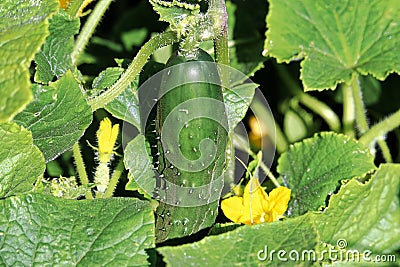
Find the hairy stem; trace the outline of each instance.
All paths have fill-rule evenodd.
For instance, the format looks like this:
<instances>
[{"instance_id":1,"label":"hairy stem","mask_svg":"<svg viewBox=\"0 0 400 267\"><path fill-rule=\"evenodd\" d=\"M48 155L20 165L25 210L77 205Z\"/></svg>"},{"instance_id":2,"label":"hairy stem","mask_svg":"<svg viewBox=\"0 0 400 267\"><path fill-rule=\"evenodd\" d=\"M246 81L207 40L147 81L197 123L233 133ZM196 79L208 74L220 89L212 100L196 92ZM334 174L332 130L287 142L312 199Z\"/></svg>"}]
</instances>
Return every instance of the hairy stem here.
<instances>
[{"instance_id":1,"label":"hairy stem","mask_svg":"<svg viewBox=\"0 0 400 267\"><path fill-rule=\"evenodd\" d=\"M122 174L124 170L124 166L123 159L121 159L118 163L110 180L106 191L105 192L103 197L105 198L109 198L112 197L118 182L120 177Z\"/></svg>"},{"instance_id":2,"label":"hairy stem","mask_svg":"<svg viewBox=\"0 0 400 267\"><path fill-rule=\"evenodd\" d=\"M339 132L341 127L340 121L336 113L327 105L323 102L320 101L316 98L304 92L296 83L292 78L287 71L285 67L280 64L275 64L275 66L281 79L285 84L291 92L293 94L298 97L299 101L305 106L324 119L328 125L330 129L334 131Z\"/></svg>"},{"instance_id":3,"label":"hairy stem","mask_svg":"<svg viewBox=\"0 0 400 267\"><path fill-rule=\"evenodd\" d=\"M355 137L354 127L355 119L355 108L353 96L351 88L351 86L349 85L344 84L343 86L342 84L343 100L343 119L342 117L343 125L343 132L347 135L354 137Z\"/></svg>"},{"instance_id":4,"label":"hairy stem","mask_svg":"<svg viewBox=\"0 0 400 267\"><path fill-rule=\"evenodd\" d=\"M229 66L229 51L228 42L229 38L228 33L227 14L224 0L210 0L210 6L209 15L211 16L212 20L216 26L216 30L214 42L214 46L216 62L222 64L218 66L223 89L230 87L229 69L223 65Z\"/></svg>"},{"instance_id":5,"label":"hairy stem","mask_svg":"<svg viewBox=\"0 0 400 267\"><path fill-rule=\"evenodd\" d=\"M96 28L105 12L108 8L112 1L113 0L100 0L95 7L89 16L78 37L75 44L73 51L71 55L72 64L75 65L79 59L94 32L95 28Z\"/></svg>"},{"instance_id":6,"label":"hairy stem","mask_svg":"<svg viewBox=\"0 0 400 267\"><path fill-rule=\"evenodd\" d=\"M370 145L373 141L383 137L384 135L400 126L400 109L393 114L384 120L376 124L367 131L361 137L359 140L362 143L366 145Z\"/></svg>"},{"instance_id":7,"label":"hairy stem","mask_svg":"<svg viewBox=\"0 0 400 267\"><path fill-rule=\"evenodd\" d=\"M88 187L89 181L85 168L83 159L81 153L79 145L79 142L77 142L73 145L72 152L73 150L73 155L77 169L81 184L86 187ZM93 199L93 196L90 189L89 188L85 191L85 195L86 199Z\"/></svg>"},{"instance_id":8,"label":"hairy stem","mask_svg":"<svg viewBox=\"0 0 400 267\"><path fill-rule=\"evenodd\" d=\"M390 150L382 135L382 138L379 138L377 141L377 143L381 150L382 154L384 158L387 163L392 163L393 161L390 151Z\"/></svg>"},{"instance_id":9,"label":"hairy stem","mask_svg":"<svg viewBox=\"0 0 400 267\"><path fill-rule=\"evenodd\" d=\"M357 126L361 135L362 135L369 130L369 126L367 120L366 113L363 102L362 97L362 93L359 81L357 74L353 74L352 80L350 84L353 96L355 108L356 120ZM392 158L387 144L385 140L381 138L377 140L377 142L382 152L384 158L386 162L392 162Z\"/></svg>"},{"instance_id":10,"label":"hairy stem","mask_svg":"<svg viewBox=\"0 0 400 267\"><path fill-rule=\"evenodd\" d=\"M362 98L362 93L357 74L353 74L353 76L350 85L352 92L354 103L356 119L357 127L360 133L360 134L364 134L369 128L364 107L364 104Z\"/></svg>"},{"instance_id":11,"label":"hairy stem","mask_svg":"<svg viewBox=\"0 0 400 267\"><path fill-rule=\"evenodd\" d=\"M94 98L87 100L93 111L94 111L105 106L109 103L120 94L129 86L136 76L141 70L146 63L150 55L157 49L174 43L178 41L178 39L175 33L168 31L154 36L146 43L142 47L129 66L118 81L108 90L102 94Z\"/></svg>"}]
</instances>

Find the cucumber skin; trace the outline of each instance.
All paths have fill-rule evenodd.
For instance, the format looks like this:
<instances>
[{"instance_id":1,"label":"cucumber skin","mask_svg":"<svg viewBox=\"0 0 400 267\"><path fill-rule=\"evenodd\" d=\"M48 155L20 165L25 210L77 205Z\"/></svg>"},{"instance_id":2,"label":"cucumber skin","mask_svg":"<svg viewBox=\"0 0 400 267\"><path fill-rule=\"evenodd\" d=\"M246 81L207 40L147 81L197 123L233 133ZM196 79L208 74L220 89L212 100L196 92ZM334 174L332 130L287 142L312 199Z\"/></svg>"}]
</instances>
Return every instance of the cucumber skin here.
<instances>
[{"instance_id":1,"label":"cucumber skin","mask_svg":"<svg viewBox=\"0 0 400 267\"><path fill-rule=\"evenodd\" d=\"M161 178L180 186L189 187L195 187L208 184L222 175L225 165L225 151L227 143L228 134L226 130L227 121L225 109L219 110L212 106L202 105L200 100L199 105L189 107L188 115L195 109L198 113L208 108L215 112L220 112L221 121L217 122L206 118L192 120L181 131L179 135L179 148L169 146L158 141L159 163L158 172L165 177ZM176 66L172 70L164 75L160 90L162 96L164 88L178 84L183 84L176 87L161 97L157 103L156 132L160 136L165 119L176 106L188 100L203 97L211 98L223 103L222 89L219 80L218 72L215 64L211 67L203 62L209 62L214 60L205 52L200 50L197 58L189 60L176 54L172 55L165 67ZM190 235L213 224L218 213L218 200L200 206L188 207L174 206L161 201L156 211L156 243L162 242L168 239ZM201 155L199 144L202 139L211 139L216 146L215 158L206 169L196 172L185 171L172 165L164 155L163 147L169 147L168 149L180 149L183 155L190 160L198 159ZM213 185L212 189L221 192L223 184L221 179L221 183ZM171 194L179 198L179 194L172 190L164 189L166 194ZM191 64L189 68L179 64L196 60L196 64ZM192 83L199 78L204 81L210 81L210 83ZM189 163L185 168L190 169ZM190 196L197 199L197 196Z\"/></svg>"}]
</instances>

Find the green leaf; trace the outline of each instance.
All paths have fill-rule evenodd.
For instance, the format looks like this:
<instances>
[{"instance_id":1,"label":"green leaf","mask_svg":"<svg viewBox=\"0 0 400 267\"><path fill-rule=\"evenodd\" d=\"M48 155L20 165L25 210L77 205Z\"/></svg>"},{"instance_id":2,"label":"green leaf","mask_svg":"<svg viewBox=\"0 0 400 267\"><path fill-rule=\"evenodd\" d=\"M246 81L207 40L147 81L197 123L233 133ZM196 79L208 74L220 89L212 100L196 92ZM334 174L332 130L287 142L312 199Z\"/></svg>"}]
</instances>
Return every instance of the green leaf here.
<instances>
[{"instance_id":1,"label":"green leaf","mask_svg":"<svg viewBox=\"0 0 400 267\"><path fill-rule=\"evenodd\" d=\"M251 4L241 1L236 1L233 4L231 1L227 1L226 6L228 17L229 32L233 45L230 49L230 66L242 72L251 77L258 70L264 67L264 61L266 60L262 55L264 38L260 33L265 26L263 21L267 11L267 6L264 0L253 0Z\"/></svg>"},{"instance_id":2,"label":"green leaf","mask_svg":"<svg viewBox=\"0 0 400 267\"><path fill-rule=\"evenodd\" d=\"M80 87L69 70L61 79L49 86L34 85L33 90L36 99L22 112L15 117L15 121L31 131L34 139L34 143L38 146L45 156L46 161L50 161L68 149L72 147L75 142L77 142L91 122L92 118L91 110L83 96Z\"/></svg>"},{"instance_id":3,"label":"green leaf","mask_svg":"<svg viewBox=\"0 0 400 267\"><path fill-rule=\"evenodd\" d=\"M42 154L36 146L34 146L31 133L22 127L14 123L0 123L1 148L0 151L0 196L1 198L20 193L28 192L33 189L33 185L39 176L43 175L45 168L45 162Z\"/></svg>"},{"instance_id":4,"label":"green leaf","mask_svg":"<svg viewBox=\"0 0 400 267\"><path fill-rule=\"evenodd\" d=\"M223 90L223 95L228 121L229 129L230 133L236 126L244 117L252 101L254 95L255 89L259 86L254 83L244 83L234 87L230 89Z\"/></svg>"},{"instance_id":5,"label":"green leaf","mask_svg":"<svg viewBox=\"0 0 400 267\"><path fill-rule=\"evenodd\" d=\"M121 34L121 40L124 46L125 50L130 51L132 51L134 46L140 46L145 41L148 34L148 30L145 28L140 28L138 29L133 29L128 31Z\"/></svg>"},{"instance_id":6,"label":"green leaf","mask_svg":"<svg viewBox=\"0 0 400 267\"><path fill-rule=\"evenodd\" d=\"M74 45L74 35L79 32L80 22L78 18L71 19L64 11L60 10L58 14L52 17L49 28L50 34L46 39L45 43L42 46L40 51L36 54L35 59L36 64L37 64L35 76L35 81L46 84L54 79L54 77L58 78L65 74L67 70L73 70L70 54L72 53Z\"/></svg>"},{"instance_id":7,"label":"green leaf","mask_svg":"<svg viewBox=\"0 0 400 267\"><path fill-rule=\"evenodd\" d=\"M153 212L149 203L137 199L125 198L100 199L92 200L69 200L38 194L30 194L22 196L8 198L0 202L0 241L0 265L5 266L124 266L149 266L145 249L154 247L154 219Z\"/></svg>"},{"instance_id":8,"label":"green leaf","mask_svg":"<svg viewBox=\"0 0 400 267\"><path fill-rule=\"evenodd\" d=\"M400 164L383 164L367 182L362 183L355 179L350 180L347 184L343 185L338 193L332 196L328 207L324 213L315 217L315 220L321 240L335 245L341 239L347 240L347 248L353 248L359 250L371 250L374 254L379 253L390 253L400 248L400 213L399 200L400 176Z\"/></svg>"},{"instance_id":9,"label":"green leaf","mask_svg":"<svg viewBox=\"0 0 400 267\"><path fill-rule=\"evenodd\" d=\"M153 166L148 154L147 148L147 144L145 138L142 134L140 134L130 141L124 151L124 163L126 167L129 171L129 181L126 185L126 190L138 190L142 193L147 197L151 197L155 188L156 184L156 180L154 175Z\"/></svg>"},{"instance_id":10,"label":"green leaf","mask_svg":"<svg viewBox=\"0 0 400 267\"><path fill-rule=\"evenodd\" d=\"M34 2L24 0L20 1L8 0L2 1L0 12L0 48L0 122L10 120L28 104L33 98L31 90L29 67L35 54L39 49L48 34L48 18L58 9L58 1L54 0L48 1L43 1L39 0Z\"/></svg>"},{"instance_id":11,"label":"green leaf","mask_svg":"<svg viewBox=\"0 0 400 267\"><path fill-rule=\"evenodd\" d=\"M97 91L98 90L102 90L106 89L110 87L118 80L122 73L123 73L124 69L120 67L110 67L101 72L100 73L93 81L92 86L93 89Z\"/></svg>"},{"instance_id":12,"label":"green leaf","mask_svg":"<svg viewBox=\"0 0 400 267\"><path fill-rule=\"evenodd\" d=\"M152 5L154 10L160 15L160 20L170 23L173 28L177 28L184 18L198 14L200 11L200 6L197 4L188 3L183 1L175 0L170 1L160 0L148 0Z\"/></svg>"},{"instance_id":13,"label":"green leaf","mask_svg":"<svg viewBox=\"0 0 400 267\"><path fill-rule=\"evenodd\" d=\"M292 261L282 262L277 259L277 252L284 249L287 253L292 250L301 251L314 249L318 243L315 231L310 220L310 216L303 216L284 221L272 223L267 223L250 226L246 225L220 235L206 237L202 241L184 245L172 247L163 247L156 249L163 255L168 267L169 266L232 266L251 266L281 266L283 263L286 266L298 266L299 261ZM302 261L303 266L311 266L312 262ZM276 252L272 254L271 260L269 257L273 249ZM284 256L288 259L288 254Z\"/></svg>"},{"instance_id":14,"label":"green leaf","mask_svg":"<svg viewBox=\"0 0 400 267\"><path fill-rule=\"evenodd\" d=\"M138 79L139 77L137 76L130 86L123 91L120 95L113 100L113 101L106 105L105 109L109 112L115 117L130 123L136 127L140 130L140 118L138 96L137 97ZM111 67L101 72L93 81L92 87L98 92L107 88L109 88L117 81L124 70L123 68L115 67Z\"/></svg>"},{"instance_id":15,"label":"green leaf","mask_svg":"<svg viewBox=\"0 0 400 267\"><path fill-rule=\"evenodd\" d=\"M393 262L384 262L382 261L378 262L367 260L365 260L361 257L360 261L337 261L335 262L331 265L327 265L325 266L340 267L374 267L378 266L381 267L386 266L391 267L396 266L398 265L393 265Z\"/></svg>"},{"instance_id":16,"label":"green leaf","mask_svg":"<svg viewBox=\"0 0 400 267\"><path fill-rule=\"evenodd\" d=\"M277 170L280 174L284 185L291 189L291 199L289 203L288 214L294 216L303 214L309 210L316 210L321 207L325 206L326 197L333 193L339 185L339 181L354 178L352 177L361 176L375 169L373 157L368 150L356 141L347 136L328 132L323 132L301 142L293 145L279 158Z\"/></svg>"},{"instance_id":17,"label":"green leaf","mask_svg":"<svg viewBox=\"0 0 400 267\"><path fill-rule=\"evenodd\" d=\"M400 40L400 6L396 0L381 1L373 0L367 2L346 0L342 1L332 1L328 0L318 1L311 0L289 1L270 0L270 9L267 19L268 29L266 33L267 38L265 44L264 53L276 58L280 62L287 62L303 58L301 76L305 90L322 90L328 88L334 89L339 82L349 82L353 73L365 75L370 74L381 80L385 79L390 72L400 72L400 54L398 50L398 44Z\"/></svg>"}]
</instances>

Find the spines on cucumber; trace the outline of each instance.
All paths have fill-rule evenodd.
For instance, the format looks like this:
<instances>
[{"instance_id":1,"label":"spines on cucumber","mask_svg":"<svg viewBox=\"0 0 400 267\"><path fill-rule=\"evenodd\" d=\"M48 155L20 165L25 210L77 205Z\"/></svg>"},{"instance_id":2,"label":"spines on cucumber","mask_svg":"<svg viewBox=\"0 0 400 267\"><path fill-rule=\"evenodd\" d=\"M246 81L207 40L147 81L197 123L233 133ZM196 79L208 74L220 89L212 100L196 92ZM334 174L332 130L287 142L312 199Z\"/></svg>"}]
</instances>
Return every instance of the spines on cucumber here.
<instances>
[{"instance_id":1,"label":"spines on cucumber","mask_svg":"<svg viewBox=\"0 0 400 267\"><path fill-rule=\"evenodd\" d=\"M156 211L157 216L156 220L157 242L161 242L168 239L190 235L213 224L217 215L219 195L223 186L222 176L225 165L225 152L227 141L227 121L217 67L210 55L200 49L194 58L190 58L177 54L172 55L166 65L161 84L157 104L156 127L158 146L158 168L159 178L157 192L160 203Z\"/></svg>"}]
</instances>

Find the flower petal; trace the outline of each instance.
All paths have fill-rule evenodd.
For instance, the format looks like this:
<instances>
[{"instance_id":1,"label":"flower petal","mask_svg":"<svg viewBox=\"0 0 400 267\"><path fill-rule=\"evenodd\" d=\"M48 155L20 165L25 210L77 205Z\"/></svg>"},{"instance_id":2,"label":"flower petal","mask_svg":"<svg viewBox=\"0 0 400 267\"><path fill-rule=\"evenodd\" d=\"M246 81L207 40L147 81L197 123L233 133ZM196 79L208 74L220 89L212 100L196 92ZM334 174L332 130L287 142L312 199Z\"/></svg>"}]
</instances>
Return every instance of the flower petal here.
<instances>
[{"instance_id":1,"label":"flower petal","mask_svg":"<svg viewBox=\"0 0 400 267\"><path fill-rule=\"evenodd\" d=\"M282 215L287 209L288 207L288 203L290 199L291 190L283 186L282 186L272 190L269 195L269 197L270 203L269 201L271 212L271 216L275 218L273 219L276 220L278 216Z\"/></svg>"},{"instance_id":2,"label":"flower petal","mask_svg":"<svg viewBox=\"0 0 400 267\"><path fill-rule=\"evenodd\" d=\"M116 140L118 136L119 129L119 125L117 124L116 123L113 127L111 121L107 118L106 118L100 122L100 126L98 132L97 130L98 146L99 160L104 163L110 161L111 154L113 154L114 147Z\"/></svg>"},{"instance_id":3,"label":"flower petal","mask_svg":"<svg viewBox=\"0 0 400 267\"><path fill-rule=\"evenodd\" d=\"M244 212L243 199L242 197L234 196L229 198L222 200L221 204L221 208L225 216L232 221L236 223L239 223L241 218L242 217Z\"/></svg>"},{"instance_id":4,"label":"flower petal","mask_svg":"<svg viewBox=\"0 0 400 267\"><path fill-rule=\"evenodd\" d=\"M246 224L259 223L263 221L262 217L264 216L265 212L264 207L268 207L268 194L264 191L259 182L257 178L252 178L246 186L244 192L243 199L244 197L244 214L242 220L242 222Z\"/></svg>"}]
</instances>

